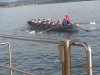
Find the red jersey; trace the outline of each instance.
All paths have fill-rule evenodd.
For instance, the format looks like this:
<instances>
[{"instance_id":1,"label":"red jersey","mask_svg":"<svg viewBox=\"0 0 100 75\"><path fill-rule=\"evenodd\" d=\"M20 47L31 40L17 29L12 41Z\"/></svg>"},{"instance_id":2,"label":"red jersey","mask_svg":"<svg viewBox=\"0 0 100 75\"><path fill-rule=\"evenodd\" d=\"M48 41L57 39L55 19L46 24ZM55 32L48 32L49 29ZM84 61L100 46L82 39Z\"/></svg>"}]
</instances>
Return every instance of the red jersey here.
<instances>
[{"instance_id":1,"label":"red jersey","mask_svg":"<svg viewBox=\"0 0 100 75\"><path fill-rule=\"evenodd\" d=\"M70 17L68 15L64 15L66 16L66 20L69 24L70 22Z\"/></svg>"}]
</instances>

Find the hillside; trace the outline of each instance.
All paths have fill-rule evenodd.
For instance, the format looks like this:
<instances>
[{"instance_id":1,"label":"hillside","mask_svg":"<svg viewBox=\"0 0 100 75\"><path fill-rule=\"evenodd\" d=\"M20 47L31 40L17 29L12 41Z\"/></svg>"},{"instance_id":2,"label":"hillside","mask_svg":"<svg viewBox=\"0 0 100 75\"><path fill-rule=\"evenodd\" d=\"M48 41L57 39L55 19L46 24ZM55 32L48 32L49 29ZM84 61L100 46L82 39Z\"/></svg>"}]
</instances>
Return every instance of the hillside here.
<instances>
[{"instance_id":1,"label":"hillside","mask_svg":"<svg viewBox=\"0 0 100 75\"><path fill-rule=\"evenodd\" d=\"M85 0L19 0L15 2L19 3L17 2L21 3L20 2L26 3L35 2L41 4L39 3L44 3L48 2L46 3L53 2L67 2L80 1L85 1ZM86 1L90 1L91 0L87 0Z\"/></svg>"},{"instance_id":2,"label":"hillside","mask_svg":"<svg viewBox=\"0 0 100 75\"><path fill-rule=\"evenodd\" d=\"M19 1L12 2L6 3L8 2L0 2L0 7L10 7L23 6L30 5L41 4L52 3L65 2L71 2L75 1L73 2L78 1L85 1L85 0L17 0ZM91 0L87 0L86 1L90 1Z\"/></svg>"}]
</instances>

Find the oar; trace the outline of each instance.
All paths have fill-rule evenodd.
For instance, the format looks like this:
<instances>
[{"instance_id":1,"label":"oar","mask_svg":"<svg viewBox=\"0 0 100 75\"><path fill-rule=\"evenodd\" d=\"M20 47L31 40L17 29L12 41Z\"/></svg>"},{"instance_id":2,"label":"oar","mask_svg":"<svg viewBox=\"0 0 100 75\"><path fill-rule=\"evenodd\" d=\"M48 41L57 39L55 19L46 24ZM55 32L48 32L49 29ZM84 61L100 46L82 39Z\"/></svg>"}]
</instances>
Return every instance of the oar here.
<instances>
[{"instance_id":1,"label":"oar","mask_svg":"<svg viewBox=\"0 0 100 75\"><path fill-rule=\"evenodd\" d=\"M19 30L19 29L29 26L27 25L19 27L16 29L14 30Z\"/></svg>"},{"instance_id":2,"label":"oar","mask_svg":"<svg viewBox=\"0 0 100 75\"><path fill-rule=\"evenodd\" d=\"M42 33L48 31L57 27L57 26L50 28L41 32L38 33Z\"/></svg>"},{"instance_id":3,"label":"oar","mask_svg":"<svg viewBox=\"0 0 100 75\"><path fill-rule=\"evenodd\" d=\"M95 22L88 22L86 23L74 23L77 24L86 24L95 25L97 23Z\"/></svg>"},{"instance_id":4,"label":"oar","mask_svg":"<svg viewBox=\"0 0 100 75\"><path fill-rule=\"evenodd\" d=\"M86 30L78 26L74 25L72 25L79 28L85 31L90 32L89 30Z\"/></svg>"},{"instance_id":5,"label":"oar","mask_svg":"<svg viewBox=\"0 0 100 75\"><path fill-rule=\"evenodd\" d=\"M42 33L50 30L54 28L56 28L56 26L51 28L50 28L41 32L38 33L41 33L42 35ZM32 32L28 32L31 34L35 34L35 31L30 31Z\"/></svg>"}]
</instances>

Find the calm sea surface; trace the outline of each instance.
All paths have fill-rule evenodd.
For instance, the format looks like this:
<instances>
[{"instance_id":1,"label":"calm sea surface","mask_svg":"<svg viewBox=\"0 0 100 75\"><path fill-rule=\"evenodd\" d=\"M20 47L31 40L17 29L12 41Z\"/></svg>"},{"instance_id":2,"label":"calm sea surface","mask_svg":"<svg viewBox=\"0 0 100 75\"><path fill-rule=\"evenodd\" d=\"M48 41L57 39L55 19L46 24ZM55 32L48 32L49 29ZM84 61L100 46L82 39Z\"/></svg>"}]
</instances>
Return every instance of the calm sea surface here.
<instances>
[{"instance_id":1,"label":"calm sea surface","mask_svg":"<svg viewBox=\"0 0 100 75\"><path fill-rule=\"evenodd\" d=\"M92 50L93 71L93 74L96 75L100 75L100 31L100 1L84 1L82 2L71 2L65 3L49 4L33 6L16 7L10 8L0 8L0 35L7 35L25 37L36 38L40 39L57 40L65 40L69 39L73 41L79 41L86 42L91 46ZM58 58L58 46L59 45L36 42L27 41L15 40L10 39L0 38L0 43L5 42L9 42L11 43L12 59L12 66L18 69L25 71L30 72L37 75L61 75L61 62L56 62L56 61ZM30 31L34 31L29 29L26 22L31 19L34 18L38 19L39 17L41 20L44 19L52 18L56 20L61 19L61 20L65 18L64 14L67 13L70 15L71 19L71 23L75 23L80 25L81 28L88 30L90 30L90 32L87 32L81 29L80 30L78 33L56 32L45 32L41 34L37 34L42 30L36 30L36 34L35 35L29 34ZM78 47L71 47L72 51L71 55L72 65L72 74L75 75L86 75L86 71L85 69L81 70L79 68L80 66L85 67L86 65L86 61L85 56L86 56L84 48ZM0 45L0 64L9 66L8 65L8 55L7 46L5 45ZM0 69L0 75L8 75L9 73L9 71L4 69ZM14 72L13 75L22 75L22 74ZM95 22L97 24L90 24L91 22Z\"/></svg>"}]
</instances>

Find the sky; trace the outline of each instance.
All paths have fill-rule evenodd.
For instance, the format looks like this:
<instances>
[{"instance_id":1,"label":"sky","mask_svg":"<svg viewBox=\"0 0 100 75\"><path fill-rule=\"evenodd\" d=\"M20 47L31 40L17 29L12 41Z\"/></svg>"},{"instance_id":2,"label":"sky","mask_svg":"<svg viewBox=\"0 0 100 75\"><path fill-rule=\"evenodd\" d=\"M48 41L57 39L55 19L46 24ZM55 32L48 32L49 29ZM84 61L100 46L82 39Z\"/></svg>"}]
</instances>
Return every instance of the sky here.
<instances>
[{"instance_id":1,"label":"sky","mask_svg":"<svg viewBox=\"0 0 100 75\"><path fill-rule=\"evenodd\" d=\"M13 2L18 0L0 0L0 2Z\"/></svg>"}]
</instances>

